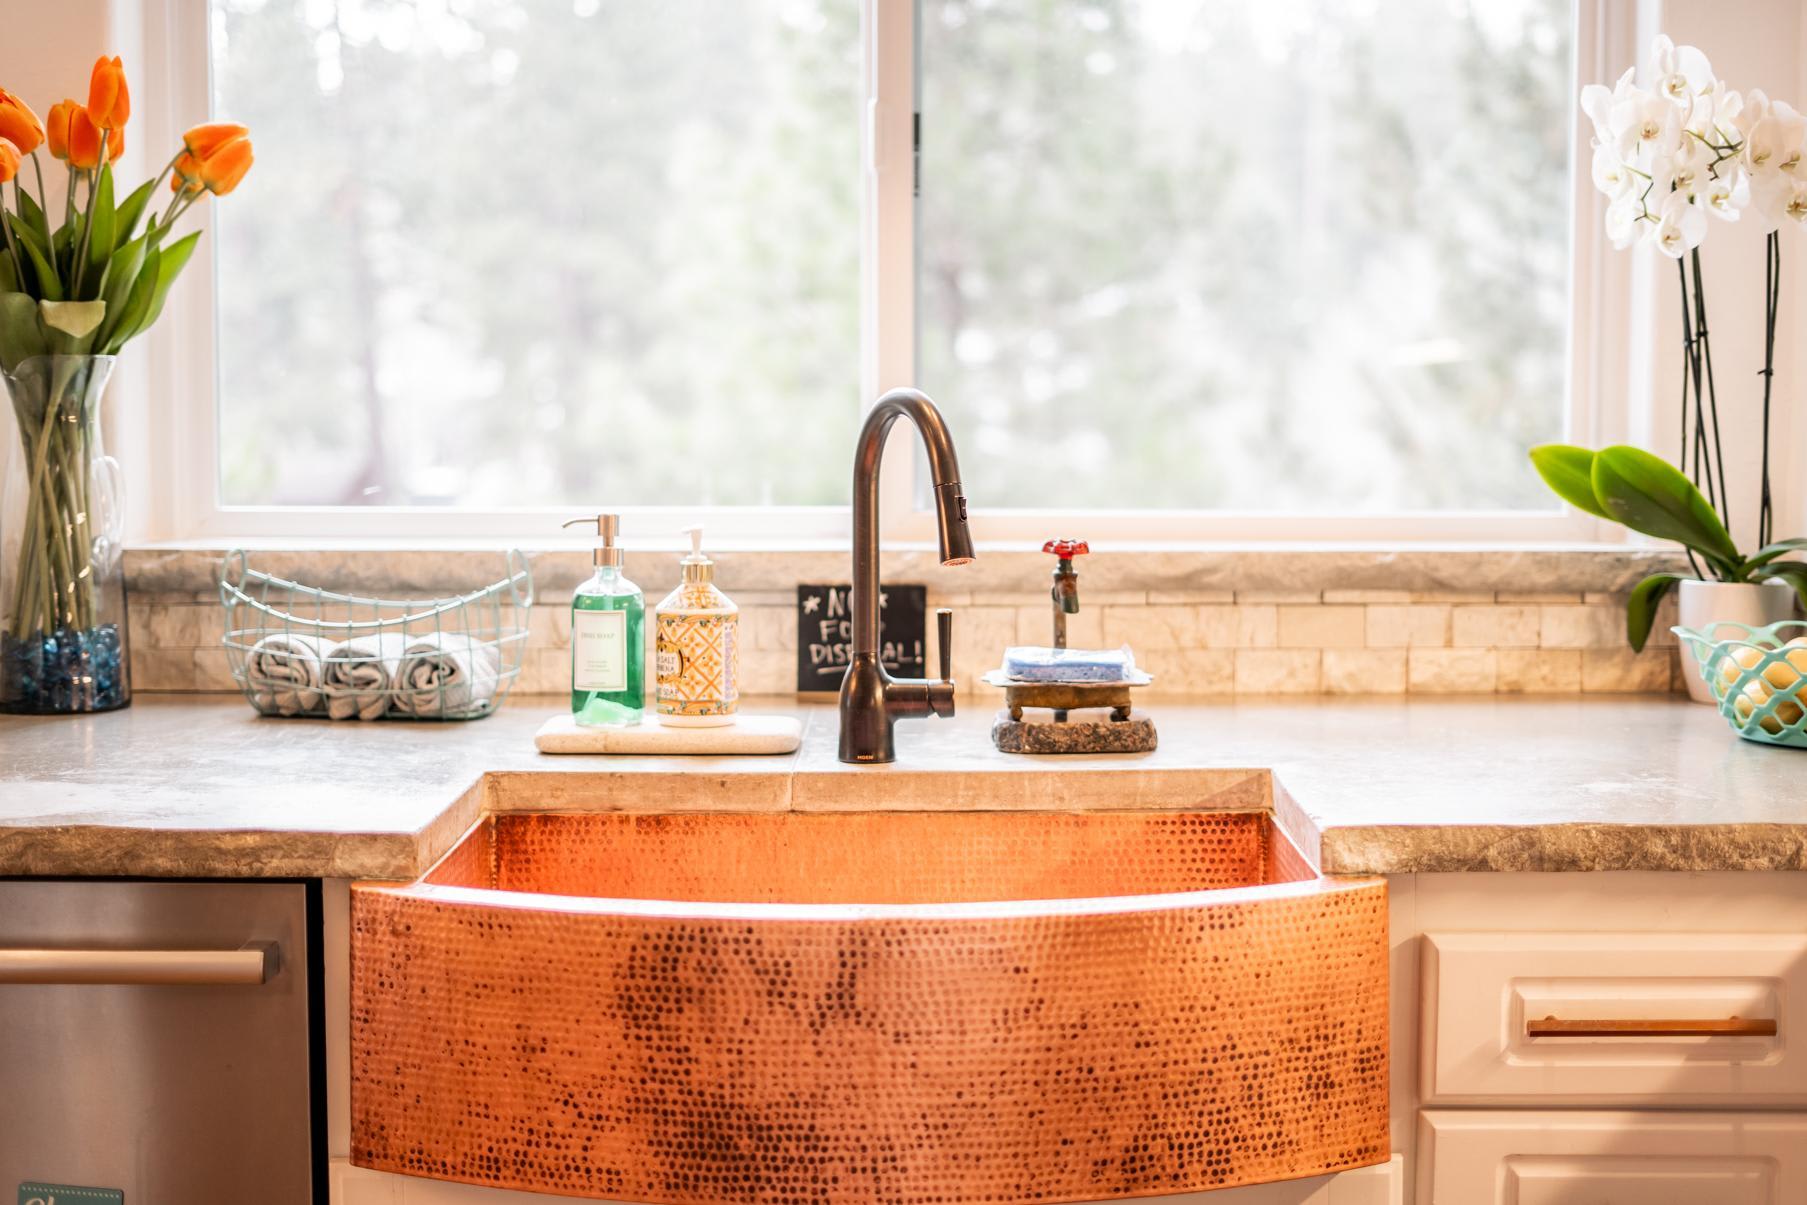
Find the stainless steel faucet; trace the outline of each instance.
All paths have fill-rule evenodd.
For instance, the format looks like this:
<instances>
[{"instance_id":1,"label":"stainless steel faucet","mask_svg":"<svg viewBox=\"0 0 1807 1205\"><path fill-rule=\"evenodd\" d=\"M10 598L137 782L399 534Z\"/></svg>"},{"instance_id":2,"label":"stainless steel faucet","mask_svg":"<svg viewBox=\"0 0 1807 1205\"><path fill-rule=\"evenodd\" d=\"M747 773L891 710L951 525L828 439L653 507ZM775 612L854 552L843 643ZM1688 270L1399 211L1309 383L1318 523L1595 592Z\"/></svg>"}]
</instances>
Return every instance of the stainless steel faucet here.
<instances>
[{"instance_id":1,"label":"stainless steel faucet","mask_svg":"<svg viewBox=\"0 0 1807 1205\"><path fill-rule=\"evenodd\" d=\"M853 484L853 642L839 700L839 760L850 763L877 764L895 761L893 726L896 719L955 715L954 686L951 676L951 610L938 612L940 679L900 679L891 677L880 661L879 482L882 455L889 430L898 417L908 417L917 429L927 453L936 510L941 563L960 566L974 559L956 453L944 419L929 398L916 390L896 389L882 396L867 415L856 445Z\"/></svg>"}]
</instances>

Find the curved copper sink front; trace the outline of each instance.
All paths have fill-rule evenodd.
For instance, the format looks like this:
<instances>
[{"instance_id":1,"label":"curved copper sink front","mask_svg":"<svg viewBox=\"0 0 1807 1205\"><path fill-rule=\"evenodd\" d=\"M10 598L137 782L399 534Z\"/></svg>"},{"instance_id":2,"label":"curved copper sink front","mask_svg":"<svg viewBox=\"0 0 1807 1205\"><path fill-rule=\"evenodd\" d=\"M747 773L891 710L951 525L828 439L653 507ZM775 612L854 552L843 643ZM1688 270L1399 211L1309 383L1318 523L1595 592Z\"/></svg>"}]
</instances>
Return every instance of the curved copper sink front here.
<instances>
[{"instance_id":1,"label":"curved copper sink front","mask_svg":"<svg viewBox=\"0 0 1807 1205\"><path fill-rule=\"evenodd\" d=\"M1320 880L1263 815L1211 813L504 815L485 822L419 884L353 889L352 1162L365 1167L505 1187L643 1202L1057 1202L1177 1192L1306 1176L1378 1162L1388 1157L1386 904L1383 880Z\"/></svg>"}]
</instances>

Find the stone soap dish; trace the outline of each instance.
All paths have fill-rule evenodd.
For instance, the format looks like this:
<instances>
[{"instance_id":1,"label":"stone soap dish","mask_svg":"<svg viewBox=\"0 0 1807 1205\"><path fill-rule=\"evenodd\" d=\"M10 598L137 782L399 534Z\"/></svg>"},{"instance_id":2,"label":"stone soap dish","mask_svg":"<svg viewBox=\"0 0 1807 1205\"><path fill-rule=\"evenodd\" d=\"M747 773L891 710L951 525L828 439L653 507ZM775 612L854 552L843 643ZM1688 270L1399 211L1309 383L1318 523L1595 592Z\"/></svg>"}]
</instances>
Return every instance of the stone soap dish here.
<instances>
[{"instance_id":1,"label":"stone soap dish","mask_svg":"<svg viewBox=\"0 0 1807 1205\"><path fill-rule=\"evenodd\" d=\"M731 755L777 755L796 751L801 740L801 723L796 717L776 715L742 715L731 724L712 727L675 727L662 725L650 715L637 725L617 729L580 726L569 713L548 718L534 737L537 749L546 754Z\"/></svg>"}]
</instances>

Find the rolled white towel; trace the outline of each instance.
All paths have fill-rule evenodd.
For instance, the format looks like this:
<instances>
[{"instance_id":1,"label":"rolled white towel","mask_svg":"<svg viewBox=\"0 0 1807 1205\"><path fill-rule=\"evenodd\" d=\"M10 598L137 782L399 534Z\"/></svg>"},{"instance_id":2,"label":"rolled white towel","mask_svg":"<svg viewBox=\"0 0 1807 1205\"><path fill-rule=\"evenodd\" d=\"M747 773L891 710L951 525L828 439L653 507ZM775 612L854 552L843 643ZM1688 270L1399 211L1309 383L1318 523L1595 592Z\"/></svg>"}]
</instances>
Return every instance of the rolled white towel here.
<instances>
[{"instance_id":1,"label":"rolled white towel","mask_svg":"<svg viewBox=\"0 0 1807 1205\"><path fill-rule=\"evenodd\" d=\"M399 633L379 633L332 643L323 662L322 687L329 717L336 720L357 719L372 720L380 718L390 707L390 689L408 638Z\"/></svg>"},{"instance_id":2,"label":"rolled white towel","mask_svg":"<svg viewBox=\"0 0 1807 1205\"><path fill-rule=\"evenodd\" d=\"M255 643L247 656L245 670L248 684L253 692L253 703L262 711L288 716L315 711L321 700L322 644L316 637L298 633L275 632L264 636Z\"/></svg>"},{"instance_id":3,"label":"rolled white towel","mask_svg":"<svg viewBox=\"0 0 1807 1205\"><path fill-rule=\"evenodd\" d=\"M397 711L418 716L464 715L482 706L494 695L499 683L499 660L496 648L459 633L429 633L409 639L400 658L396 673L397 692L391 703Z\"/></svg>"}]
</instances>

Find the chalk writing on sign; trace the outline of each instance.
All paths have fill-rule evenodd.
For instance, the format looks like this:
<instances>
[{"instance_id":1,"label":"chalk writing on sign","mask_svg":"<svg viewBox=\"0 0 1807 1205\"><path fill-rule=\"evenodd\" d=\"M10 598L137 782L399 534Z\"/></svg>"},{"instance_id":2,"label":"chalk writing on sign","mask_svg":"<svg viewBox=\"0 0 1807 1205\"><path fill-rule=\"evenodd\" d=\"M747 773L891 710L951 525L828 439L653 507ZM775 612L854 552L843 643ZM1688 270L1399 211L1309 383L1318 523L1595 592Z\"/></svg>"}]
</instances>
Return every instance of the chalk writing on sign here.
<instances>
[{"instance_id":1,"label":"chalk writing on sign","mask_svg":"<svg viewBox=\"0 0 1807 1205\"><path fill-rule=\"evenodd\" d=\"M852 641L851 587L847 585L805 585L798 586L798 658L797 689L801 692L838 691L845 672ZM919 585L886 585L880 592L880 660L886 669L896 677L923 677L926 665L926 587Z\"/></svg>"}]
</instances>

